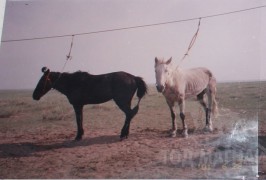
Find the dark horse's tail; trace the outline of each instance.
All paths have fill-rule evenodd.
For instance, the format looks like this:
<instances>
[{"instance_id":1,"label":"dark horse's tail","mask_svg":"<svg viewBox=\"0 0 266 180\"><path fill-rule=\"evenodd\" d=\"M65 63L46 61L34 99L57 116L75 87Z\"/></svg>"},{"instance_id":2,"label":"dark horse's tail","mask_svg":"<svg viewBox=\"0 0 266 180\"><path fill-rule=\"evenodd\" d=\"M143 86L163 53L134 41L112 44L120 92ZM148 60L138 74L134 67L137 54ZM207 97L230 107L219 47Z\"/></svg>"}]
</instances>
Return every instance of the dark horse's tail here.
<instances>
[{"instance_id":1,"label":"dark horse's tail","mask_svg":"<svg viewBox=\"0 0 266 180\"><path fill-rule=\"evenodd\" d=\"M146 94L147 94L148 89L147 86L147 85L141 77L135 77L135 79L137 86L137 97L139 98L139 102L140 101L142 97Z\"/></svg>"},{"instance_id":2,"label":"dark horse's tail","mask_svg":"<svg viewBox=\"0 0 266 180\"><path fill-rule=\"evenodd\" d=\"M135 79L137 87L137 96L139 99L137 105L133 108L132 112L131 116L132 115L133 118L137 113L139 109L139 105L141 98L145 96L145 94L147 94L148 89L146 84L142 78L140 77L135 77Z\"/></svg>"}]
</instances>

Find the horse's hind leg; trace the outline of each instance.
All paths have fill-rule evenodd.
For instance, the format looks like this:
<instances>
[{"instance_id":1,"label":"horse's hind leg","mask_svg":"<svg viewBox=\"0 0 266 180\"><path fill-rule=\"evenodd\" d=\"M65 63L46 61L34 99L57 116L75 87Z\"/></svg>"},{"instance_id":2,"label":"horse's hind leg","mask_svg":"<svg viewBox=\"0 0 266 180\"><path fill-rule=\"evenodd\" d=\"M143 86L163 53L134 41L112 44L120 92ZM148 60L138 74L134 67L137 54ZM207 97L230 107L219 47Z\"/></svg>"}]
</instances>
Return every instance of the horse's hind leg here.
<instances>
[{"instance_id":1,"label":"horse's hind leg","mask_svg":"<svg viewBox=\"0 0 266 180\"><path fill-rule=\"evenodd\" d=\"M135 109L135 107L132 111L130 108L131 107L127 108L129 107L122 107L124 108L119 108L124 112L126 116L125 123L122 129L121 130L120 139L123 140L124 138L128 138L130 126L130 123L132 119L136 114L138 110L139 109Z\"/></svg>"},{"instance_id":2,"label":"horse's hind leg","mask_svg":"<svg viewBox=\"0 0 266 180\"><path fill-rule=\"evenodd\" d=\"M138 107L137 105L135 108L131 109L131 97L130 100L126 100L126 101L122 98L123 99L119 99L115 98L114 100L120 109L124 112L126 116L125 123L122 129L121 130L120 139L123 140L123 139L128 137L129 133L130 125L130 123L132 119L137 113L139 108Z\"/></svg>"},{"instance_id":3,"label":"horse's hind leg","mask_svg":"<svg viewBox=\"0 0 266 180\"><path fill-rule=\"evenodd\" d=\"M203 90L199 95L198 93L197 98L200 103L203 107L205 111L206 117L206 125L204 129L207 131L212 131L212 124L210 116L211 111L210 106L211 108L210 102L211 104L210 100L209 93L208 89ZM205 101L204 100L204 96L205 92L207 94L208 98L209 107L207 107L207 105Z\"/></svg>"},{"instance_id":4,"label":"horse's hind leg","mask_svg":"<svg viewBox=\"0 0 266 180\"><path fill-rule=\"evenodd\" d=\"M206 126L205 130L212 132L213 131L212 122L211 116L212 108L212 104L213 102L211 93L212 93L209 89L206 94L207 94L208 100L208 106L206 110Z\"/></svg>"}]
</instances>

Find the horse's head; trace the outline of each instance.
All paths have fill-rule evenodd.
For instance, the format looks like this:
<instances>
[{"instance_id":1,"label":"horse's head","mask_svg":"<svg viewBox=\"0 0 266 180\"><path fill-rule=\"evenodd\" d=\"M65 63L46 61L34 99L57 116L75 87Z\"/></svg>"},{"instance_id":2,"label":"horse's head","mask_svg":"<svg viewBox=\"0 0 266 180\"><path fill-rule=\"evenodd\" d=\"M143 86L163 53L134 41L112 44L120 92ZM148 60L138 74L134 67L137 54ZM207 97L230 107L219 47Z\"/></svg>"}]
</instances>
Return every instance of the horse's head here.
<instances>
[{"instance_id":1,"label":"horse's head","mask_svg":"<svg viewBox=\"0 0 266 180\"><path fill-rule=\"evenodd\" d=\"M36 100L40 100L40 98L48 92L52 87L52 83L50 77L50 71L47 67L43 67L42 69L43 75L40 79L33 93L33 99Z\"/></svg>"},{"instance_id":2,"label":"horse's head","mask_svg":"<svg viewBox=\"0 0 266 180\"><path fill-rule=\"evenodd\" d=\"M162 60L159 60L156 56L155 61L155 69L156 83L156 87L158 91L159 92L163 92L165 90L166 84L170 77L172 70L172 63L171 65L172 58L166 61Z\"/></svg>"}]
</instances>

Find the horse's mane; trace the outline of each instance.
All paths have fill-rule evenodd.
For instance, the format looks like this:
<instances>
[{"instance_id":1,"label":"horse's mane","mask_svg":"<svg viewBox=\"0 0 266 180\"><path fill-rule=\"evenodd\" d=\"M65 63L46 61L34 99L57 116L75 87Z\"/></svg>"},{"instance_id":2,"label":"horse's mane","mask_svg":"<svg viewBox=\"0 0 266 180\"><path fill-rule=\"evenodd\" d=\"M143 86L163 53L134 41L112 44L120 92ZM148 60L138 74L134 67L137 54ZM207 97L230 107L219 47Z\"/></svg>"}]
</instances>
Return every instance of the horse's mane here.
<instances>
[{"instance_id":1,"label":"horse's mane","mask_svg":"<svg viewBox=\"0 0 266 180\"><path fill-rule=\"evenodd\" d=\"M87 72L81 71L79 71L81 70L77 71L71 74L74 76L85 76L92 75Z\"/></svg>"},{"instance_id":2,"label":"horse's mane","mask_svg":"<svg viewBox=\"0 0 266 180\"><path fill-rule=\"evenodd\" d=\"M87 72L82 71L78 70L80 71L72 72L73 73L65 72L61 74L64 76L79 77L88 77L86 76L92 75Z\"/></svg>"},{"instance_id":3,"label":"horse's mane","mask_svg":"<svg viewBox=\"0 0 266 180\"><path fill-rule=\"evenodd\" d=\"M87 72L79 71L77 71L72 73L66 72L62 73L61 76L59 74L60 79L62 79L62 80L72 84L74 85L80 82L85 80L90 79L91 76L92 75Z\"/></svg>"}]
</instances>

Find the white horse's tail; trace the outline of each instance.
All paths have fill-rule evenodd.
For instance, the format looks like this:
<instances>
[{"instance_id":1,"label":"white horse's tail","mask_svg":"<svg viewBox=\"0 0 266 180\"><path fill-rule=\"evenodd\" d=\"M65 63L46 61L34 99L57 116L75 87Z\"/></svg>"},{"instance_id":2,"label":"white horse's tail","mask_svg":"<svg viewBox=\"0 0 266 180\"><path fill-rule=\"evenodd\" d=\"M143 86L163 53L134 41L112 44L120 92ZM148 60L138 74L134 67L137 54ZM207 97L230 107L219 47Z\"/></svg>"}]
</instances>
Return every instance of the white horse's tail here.
<instances>
[{"instance_id":1,"label":"white horse's tail","mask_svg":"<svg viewBox=\"0 0 266 180\"><path fill-rule=\"evenodd\" d=\"M214 117L218 117L217 116L219 112L218 111L218 104L216 100L216 91L217 93L216 84L216 79L213 75L212 72L207 69L206 69L205 73L208 74L210 79L209 80L209 89L211 93L210 92L211 98L211 102L212 106L211 108L211 112Z\"/></svg>"},{"instance_id":2,"label":"white horse's tail","mask_svg":"<svg viewBox=\"0 0 266 180\"><path fill-rule=\"evenodd\" d=\"M218 111L218 104L216 100L216 91L217 93L216 85L216 81L215 77L211 76L210 78L209 85L211 93L212 105L211 111L214 117L218 117L217 116L219 112Z\"/></svg>"}]
</instances>

